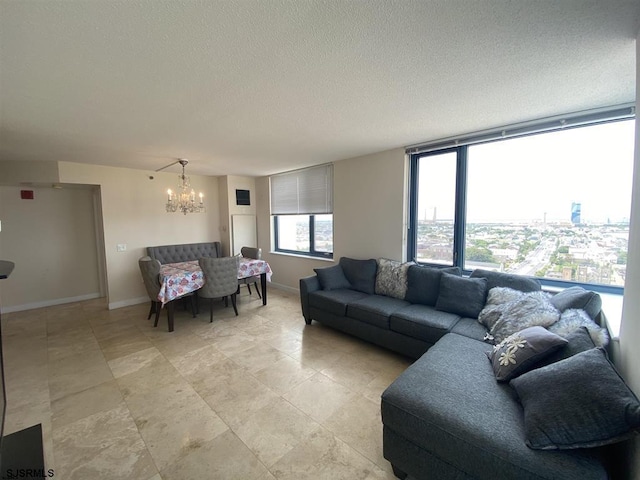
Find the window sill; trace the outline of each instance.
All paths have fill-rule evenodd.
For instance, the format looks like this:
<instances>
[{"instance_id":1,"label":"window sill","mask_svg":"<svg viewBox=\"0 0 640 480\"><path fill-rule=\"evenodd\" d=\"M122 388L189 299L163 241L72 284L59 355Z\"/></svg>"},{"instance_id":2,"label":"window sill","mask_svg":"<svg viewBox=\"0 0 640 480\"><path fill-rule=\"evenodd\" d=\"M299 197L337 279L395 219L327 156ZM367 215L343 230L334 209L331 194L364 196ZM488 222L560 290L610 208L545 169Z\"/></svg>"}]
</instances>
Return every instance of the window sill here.
<instances>
[{"instance_id":1,"label":"window sill","mask_svg":"<svg viewBox=\"0 0 640 480\"><path fill-rule=\"evenodd\" d=\"M300 254L296 254L287 252L273 251L268 252L272 255L291 257L305 259L315 260L327 262L334 262L334 258L329 258L310 255Z\"/></svg>"},{"instance_id":2,"label":"window sill","mask_svg":"<svg viewBox=\"0 0 640 480\"><path fill-rule=\"evenodd\" d=\"M617 341L619 338L622 316L623 304L623 296L621 295L600 293L602 301L602 309L609 332L612 340Z\"/></svg>"}]
</instances>

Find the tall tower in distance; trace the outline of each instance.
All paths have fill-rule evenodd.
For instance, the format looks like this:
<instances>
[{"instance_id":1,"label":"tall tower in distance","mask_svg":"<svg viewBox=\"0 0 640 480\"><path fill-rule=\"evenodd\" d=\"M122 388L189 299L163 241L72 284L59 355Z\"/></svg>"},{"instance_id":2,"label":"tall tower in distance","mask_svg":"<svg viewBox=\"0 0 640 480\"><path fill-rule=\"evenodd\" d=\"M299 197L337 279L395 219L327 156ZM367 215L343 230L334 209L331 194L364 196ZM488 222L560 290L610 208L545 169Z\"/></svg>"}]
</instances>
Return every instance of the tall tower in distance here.
<instances>
[{"instance_id":1,"label":"tall tower in distance","mask_svg":"<svg viewBox=\"0 0 640 480\"><path fill-rule=\"evenodd\" d=\"M571 223L575 225L577 225L581 223L581 203L577 202L572 202L571 209Z\"/></svg>"}]
</instances>

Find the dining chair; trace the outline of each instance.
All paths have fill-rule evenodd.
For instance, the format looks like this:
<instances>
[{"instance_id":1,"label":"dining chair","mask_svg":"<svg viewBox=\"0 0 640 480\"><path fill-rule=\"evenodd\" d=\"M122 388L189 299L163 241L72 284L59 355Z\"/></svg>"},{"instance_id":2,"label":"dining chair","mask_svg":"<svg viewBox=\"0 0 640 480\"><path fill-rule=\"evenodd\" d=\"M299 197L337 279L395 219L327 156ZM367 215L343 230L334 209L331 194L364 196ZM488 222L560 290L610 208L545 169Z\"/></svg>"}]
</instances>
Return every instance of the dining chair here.
<instances>
[{"instance_id":1,"label":"dining chair","mask_svg":"<svg viewBox=\"0 0 640 480\"><path fill-rule=\"evenodd\" d=\"M238 276L239 257L229 257L215 258L205 257L199 259L199 264L203 272L205 284L198 291L198 297L210 299L210 322L213 322L213 307L214 299L221 298L225 298L225 303L230 295L234 311L236 316L238 315L236 300L236 294L238 287L237 274Z\"/></svg>"},{"instance_id":2,"label":"dining chair","mask_svg":"<svg viewBox=\"0 0 640 480\"><path fill-rule=\"evenodd\" d=\"M161 310L163 305L157 298L161 288L160 273L161 265L159 261L145 255L138 260L140 270L143 278L144 284L151 302L151 307L147 319L151 319L151 315L155 313L154 327L157 327ZM196 309L195 298L193 292L178 298L183 300L190 296L193 317L196 317ZM168 316L172 314L173 301L167 303Z\"/></svg>"},{"instance_id":3,"label":"dining chair","mask_svg":"<svg viewBox=\"0 0 640 480\"><path fill-rule=\"evenodd\" d=\"M253 283L259 298L261 298L260 290L259 290L257 282L261 279L259 275L240 279L238 279L238 285L246 285L248 289L250 296L252 293L250 284ZM245 246L241 248L241 254L243 258L257 259L261 259L261 248L249 247Z\"/></svg>"},{"instance_id":4,"label":"dining chair","mask_svg":"<svg viewBox=\"0 0 640 480\"><path fill-rule=\"evenodd\" d=\"M157 260L155 260L148 256L138 259L139 266L146 290L151 302L151 305L147 320L151 318L151 315L155 313L155 318L154 327L157 327L162 304L157 298L160 291L161 285L160 278L159 278L161 263Z\"/></svg>"}]
</instances>

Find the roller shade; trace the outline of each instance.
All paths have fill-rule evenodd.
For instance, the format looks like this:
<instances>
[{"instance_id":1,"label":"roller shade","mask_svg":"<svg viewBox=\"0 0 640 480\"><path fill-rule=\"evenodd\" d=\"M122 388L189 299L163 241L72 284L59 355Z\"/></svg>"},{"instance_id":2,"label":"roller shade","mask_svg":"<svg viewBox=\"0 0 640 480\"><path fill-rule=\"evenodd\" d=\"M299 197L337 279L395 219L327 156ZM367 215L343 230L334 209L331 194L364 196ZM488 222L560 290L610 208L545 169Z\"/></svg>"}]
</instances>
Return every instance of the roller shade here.
<instances>
[{"instance_id":1,"label":"roller shade","mask_svg":"<svg viewBox=\"0 0 640 480\"><path fill-rule=\"evenodd\" d=\"M322 214L333 214L333 164L328 164L270 176L271 200L271 215Z\"/></svg>"}]
</instances>

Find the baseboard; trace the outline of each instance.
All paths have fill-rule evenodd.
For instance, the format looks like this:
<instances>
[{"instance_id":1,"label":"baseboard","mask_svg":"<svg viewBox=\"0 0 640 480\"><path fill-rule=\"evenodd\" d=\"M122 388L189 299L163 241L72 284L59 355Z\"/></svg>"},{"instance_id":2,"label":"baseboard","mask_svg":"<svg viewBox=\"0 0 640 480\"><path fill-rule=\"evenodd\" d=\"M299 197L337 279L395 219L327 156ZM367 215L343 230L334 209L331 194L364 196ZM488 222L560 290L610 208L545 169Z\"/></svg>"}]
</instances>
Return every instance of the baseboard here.
<instances>
[{"instance_id":1,"label":"baseboard","mask_svg":"<svg viewBox=\"0 0 640 480\"><path fill-rule=\"evenodd\" d=\"M63 298L30 303L21 305L8 306L2 307L2 313L8 313L29 310L65 304L100 298L102 296L98 293L89 294L80 296Z\"/></svg>"},{"instance_id":2,"label":"baseboard","mask_svg":"<svg viewBox=\"0 0 640 480\"><path fill-rule=\"evenodd\" d=\"M271 282L269 283L268 284L268 288L274 288L292 293L299 293L299 289L285 285L284 285Z\"/></svg>"}]
</instances>

